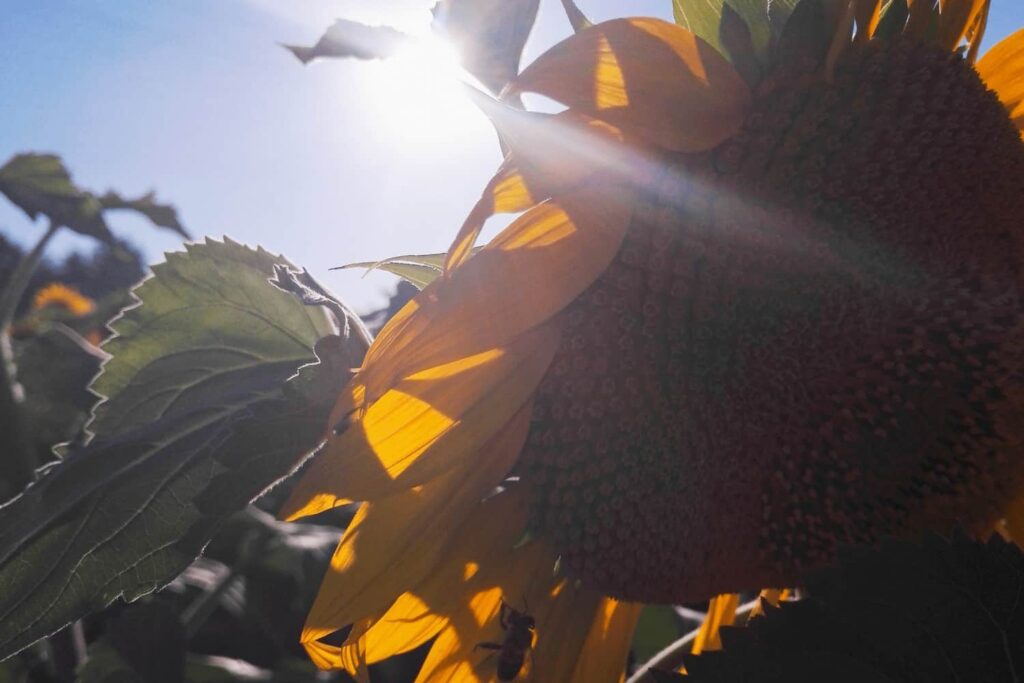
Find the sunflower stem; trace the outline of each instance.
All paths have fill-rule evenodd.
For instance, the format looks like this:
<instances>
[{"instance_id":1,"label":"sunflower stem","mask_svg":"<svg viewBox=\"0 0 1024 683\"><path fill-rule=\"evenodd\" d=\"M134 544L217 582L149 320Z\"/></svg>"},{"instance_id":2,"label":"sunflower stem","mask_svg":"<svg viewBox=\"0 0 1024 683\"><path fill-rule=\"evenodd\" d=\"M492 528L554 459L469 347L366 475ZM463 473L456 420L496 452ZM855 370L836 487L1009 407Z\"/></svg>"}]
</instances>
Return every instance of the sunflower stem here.
<instances>
[{"instance_id":1,"label":"sunflower stem","mask_svg":"<svg viewBox=\"0 0 1024 683\"><path fill-rule=\"evenodd\" d=\"M699 627L667 646L642 665L625 683L655 683L653 670L659 670L674 671L682 665L684 657L690 650L700 631ZM738 607L736 611L737 618L746 617L760 604L760 596Z\"/></svg>"},{"instance_id":2,"label":"sunflower stem","mask_svg":"<svg viewBox=\"0 0 1024 683\"><path fill-rule=\"evenodd\" d=\"M15 316L18 304L41 260L47 244L61 227L52 221L46 231L30 252L25 255L17 266L0 294L0 426L14 447L9 455L0 464L0 494L4 498L20 490L33 480L38 464L33 444L25 428L22 416L23 390L17 379L17 371L9 331Z\"/></svg>"}]
</instances>

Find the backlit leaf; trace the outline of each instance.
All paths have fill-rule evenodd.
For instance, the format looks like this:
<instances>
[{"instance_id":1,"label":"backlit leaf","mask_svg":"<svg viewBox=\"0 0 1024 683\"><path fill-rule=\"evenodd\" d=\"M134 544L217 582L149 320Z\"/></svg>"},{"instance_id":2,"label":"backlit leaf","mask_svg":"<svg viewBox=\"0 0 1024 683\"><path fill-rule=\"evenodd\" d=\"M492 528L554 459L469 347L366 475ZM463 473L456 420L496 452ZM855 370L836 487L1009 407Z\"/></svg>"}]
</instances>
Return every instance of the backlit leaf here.
<instances>
[{"instance_id":1,"label":"backlit leaf","mask_svg":"<svg viewBox=\"0 0 1024 683\"><path fill-rule=\"evenodd\" d=\"M375 262L363 262L348 264L334 269L364 268L368 270L382 270L401 277L421 290L432 282L443 273L443 265L446 254L441 253L434 254L397 256ZM480 249L476 248L474 253Z\"/></svg>"},{"instance_id":2,"label":"backlit leaf","mask_svg":"<svg viewBox=\"0 0 1024 683\"><path fill-rule=\"evenodd\" d=\"M339 18L320 38L313 46L283 45L305 64L317 58L337 58L382 59L392 56L400 50L409 40L408 36L388 26L370 26L357 22Z\"/></svg>"},{"instance_id":3,"label":"backlit leaf","mask_svg":"<svg viewBox=\"0 0 1024 683\"><path fill-rule=\"evenodd\" d=\"M172 230L185 238L189 238L189 235L179 221L176 210L173 206L156 202L155 193L150 192L134 199L125 199L116 192L108 191L98 199L104 210L119 209L125 209L134 211L148 218L154 225Z\"/></svg>"},{"instance_id":4,"label":"backlit leaf","mask_svg":"<svg viewBox=\"0 0 1024 683\"><path fill-rule=\"evenodd\" d=\"M289 265L279 257L230 242L209 241L168 257L135 292L142 302L111 324L117 335L105 348L114 355L92 387L106 397L89 426L96 435L88 445L74 450L21 495L0 509L0 657L7 656L122 595L129 601L164 585L192 562L225 516L238 510L288 472L318 443L333 400L366 349L365 339L357 335L339 337L327 310L308 306L267 282L276 265Z\"/></svg>"},{"instance_id":5,"label":"backlit leaf","mask_svg":"<svg viewBox=\"0 0 1024 683\"><path fill-rule=\"evenodd\" d=\"M153 194L149 193L136 199L126 200L112 190L99 197L76 186L59 157L51 154L24 153L16 155L0 168L0 192L33 219L43 214L55 225L65 227L111 244L115 242L104 217L105 210L128 209L142 214L157 226L171 229L185 237L189 237L172 206L157 203Z\"/></svg>"}]
</instances>

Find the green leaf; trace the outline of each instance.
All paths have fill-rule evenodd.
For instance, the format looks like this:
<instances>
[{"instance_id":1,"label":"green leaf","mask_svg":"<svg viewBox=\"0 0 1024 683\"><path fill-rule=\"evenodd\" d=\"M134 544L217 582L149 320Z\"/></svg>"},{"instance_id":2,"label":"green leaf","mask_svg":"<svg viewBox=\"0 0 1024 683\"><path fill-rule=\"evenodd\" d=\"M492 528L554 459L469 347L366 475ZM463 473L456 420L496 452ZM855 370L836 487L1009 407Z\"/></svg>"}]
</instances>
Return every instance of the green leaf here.
<instances>
[{"instance_id":1,"label":"green leaf","mask_svg":"<svg viewBox=\"0 0 1024 683\"><path fill-rule=\"evenodd\" d=\"M957 535L951 541L932 537L922 544L892 543L877 551L858 550L842 556L840 566L807 577L808 599L768 609L766 616L753 620L747 628L723 628L723 651L686 659L687 680L693 683L851 681L900 681L906 683L949 681L1012 681L1024 667L1024 603L1020 600L1024 578L1024 556L1019 547L994 537L985 545Z\"/></svg>"},{"instance_id":2,"label":"green leaf","mask_svg":"<svg viewBox=\"0 0 1024 683\"><path fill-rule=\"evenodd\" d=\"M176 210L173 206L156 202L155 192L150 192L134 199L125 199L117 193L112 191L108 191L99 198L99 202L104 210L131 210L142 215L151 221L154 225L172 230L187 239L191 237L180 223Z\"/></svg>"},{"instance_id":3,"label":"green leaf","mask_svg":"<svg viewBox=\"0 0 1024 683\"><path fill-rule=\"evenodd\" d=\"M128 309L109 326L117 335L102 347L113 357L90 388L108 399L99 405L88 428L96 434L112 434L162 418L200 409L235 410L221 401L220 395L246 393L238 383L238 375L251 376L250 369L265 372L272 368L286 377L298 366L310 361L314 342L334 331L331 320L322 309L308 306L267 283L276 265L292 266L288 262L261 249L251 250L227 239L186 246L186 252L168 254L166 263L153 267L153 276L133 291L144 305Z\"/></svg>"},{"instance_id":4,"label":"green leaf","mask_svg":"<svg viewBox=\"0 0 1024 683\"><path fill-rule=\"evenodd\" d=\"M518 73L523 49L535 22L540 0L438 0L432 11L434 16L434 29L453 43L459 52L463 67L493 93L498 94Z\"/></svg>"},{"instance_id":5,"label":"green leaf","mask_svg":"<svg viewBox=\"0 0 1024 683\"><path fill-rule=\"evenodd\" d=\"M106 396L90 426L96 436L87 446L76 450L17 498L0 509L0 659L123 595L129 601L167 584L197 556L224 517L240 509L297 465L320 441L331 405L367 346L363 337L331 335L335 325L323 307L310 307L267 282L276 265L290 265L279 257L230 242L208 242L171 256L135 292L142 301L111 325L118 334L105 348L114 354L92 388Z\"/></svg>"},{"instance_id":6,"label":"green leaf","mask_svg":"<svg viewBox=\"0 0 1024 683\"><path fill-rule=\"evenodd\" d=\"M104 211L112 209L130 209L142 214L158 226L171 229L187 238L188 234L180 223L173 207L155 202L153 192L128 201L110 190L100 198L76 186L60 158L51 154L22 153L16 155L0 168L0 192L34 220L40 215L46 216L52 223L98 239L109 244L116 244L104 217Z\"/></svg>"},{"instance_id":7,"label":"green leaf","mask_svg":"<svg viewBox=\"0 0 1024 683\"><path fill-rule=\"evenodd\" d=\"M798 0L673 0L673 12L677 23L702 38L730 60L747 82L754 86L772 66L773 37L779 34Z\"/></svg>"},{"instance_id":8,"label":"green leaf","mask_svg":"<svg viewBox=\"0 0 1024 683\"><path fill-rule=\"evenodd\" d=\"M647 605L642 611L635 630L631 649L638 661L642 662L646 661L683 635L680 626L680 620L675 613L672 607L663 605Z\"/></svg>"},{"instance_id":9,"label":"green leaf","mask_svg":"<svg viewBox=\"0 0 1024 683\"><path fill-rule=\"evenodd\" d=\"M319 58L333 58L382 59L391 57L410 41L408 35L386 26L370 26L357 22L339 18L318 40L316 44L309 46L282 45L304 64Z\"/></svg>"},{"instance_id":10,"label":"green leaf","mask_svg":"<svg viewBox=\"0 0 1024 683\"><path fill-rule=\"evenodd\" d=\"M779 23L778 39L775 48L775 56L778 61L789 63L798 63L802 61L820 62L824 60L835 31L839 14L842 8L840 0L800 0L783 21Z\"/></svg>"},{"instance_id":11,"label":"green leaf","mask_svg":"<svg viewBox=\"0 0 1024 683\"><path fill-rule=\"evenodd\" d=\"M443 264L447 253L395 256L380 261L352 263L337 267L331 270L359 268L365 268L368 272L374 270L382 270L401 277L421 290L443 274ZM479 251L480 247L476 247L472 253Z\"/></svg>"},{"instance_id":12,"label":"green leaf","mask_svg":"<svg viewBox=\"0 0 1024 683\"><path fill-rule=\"evenodd\" d=\"M113 237L102 216L102 207L95 197L83 191L73 184L69 173L58 156L50 154L25 153L14 155L0 170L0 192L34 220L40 215L44 215L57 225L66 227L109 243L113 243Z\"/></svg>"},{"instance_id":13,"label":"green leaf","mask_svg":"<svg viewBox=\"0 0 1024 683\"><path fill-rule=\"evenodd\" d=\"M55 203L64 202L70 207L76 207L82 196L81 191L73 184L69 173L58 156L50 154L23 153L14 156L0 168L0 191L13 203L25 212L33 220L40 214L45 214Z\"/></svg>"}]
</instances>

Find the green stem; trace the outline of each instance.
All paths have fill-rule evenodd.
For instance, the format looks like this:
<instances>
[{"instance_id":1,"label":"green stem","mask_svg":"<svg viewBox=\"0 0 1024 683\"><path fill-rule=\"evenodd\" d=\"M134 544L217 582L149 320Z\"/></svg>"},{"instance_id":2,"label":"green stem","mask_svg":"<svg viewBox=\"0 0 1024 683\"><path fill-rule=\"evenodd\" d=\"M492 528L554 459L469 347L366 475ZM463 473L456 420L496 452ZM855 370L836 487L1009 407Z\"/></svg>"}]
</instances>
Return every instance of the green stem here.
<instances>
[{"instance_id":1,"label":"green stem","mask_svg":"<svg viewBox=\"0 0 1024 683\"><path fill-rule=\"evenodd\" d=\"M13 322L18 304L27 288L31 278L42 259L43 253L48 243L59 229L59 225L51 222L47 230L30 252L26 254L16 268L0 295L0 329L6 330Z\"/></svg>"},{"instance_id":2,"label":"green stem","mask_svg":"<svg viewBox=\"0 0 1024 683\"><path fill-rule=\"evenodd\" d=\"M60 226L51 222L47 230L30 252L26 254L15 269L0 296L0 430L14 447L7 458L0 461L0 492L4 498L22 489L33 480L38 463L30 436L25 430L22 415L23 390L17 380L17 371L9 331L14 319L18 304L27 288L33 274L41 261L45 248Z\"/></svg>"}]
</instances>

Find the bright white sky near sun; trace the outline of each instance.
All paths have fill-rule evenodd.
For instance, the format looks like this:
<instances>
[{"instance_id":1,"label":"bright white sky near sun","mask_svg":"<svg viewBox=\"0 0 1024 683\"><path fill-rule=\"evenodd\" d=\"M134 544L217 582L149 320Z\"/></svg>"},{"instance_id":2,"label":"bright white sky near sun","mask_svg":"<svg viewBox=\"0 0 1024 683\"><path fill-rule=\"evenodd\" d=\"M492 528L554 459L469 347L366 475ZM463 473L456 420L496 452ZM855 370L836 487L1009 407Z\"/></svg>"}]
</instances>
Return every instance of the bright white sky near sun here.
<instances>
[{"instance_id":1,"label":"bright white sky near sun","mask_svg":"<svg viewBox=\"0 0 1024 683\"><path fill-rule=\"evenodd\" d=\"M155 187L162 199L173 202L194 237L227 235L283 254L305 267L359 310L368 311L383 303L395 280L390 275L327 271L330 266L406 253L443 251L501 158L490 126L424 58L389 62L321 61L304 68L276 42L312 44L336 17L388 24L413 32L426 32L432 0L72 0L4 0L0 30L0 163L18 151L51 151L62 155L80 185L137 194ZM130 237L152 263L180 245L176 237L128 216L113 216L114 231ZM577 0L592 20L628 15L671 16L671 0ZM541 17L527 47L526 62L571 31L557 0L541 0ZM988 45L1024 25L1024 1L995 0L986 41ZM43 229L0 200L0 232L24 243L34 241ZM67 234L53 245L56 252L87 247L88 241Z\"/></svg>"}]
</instances>

